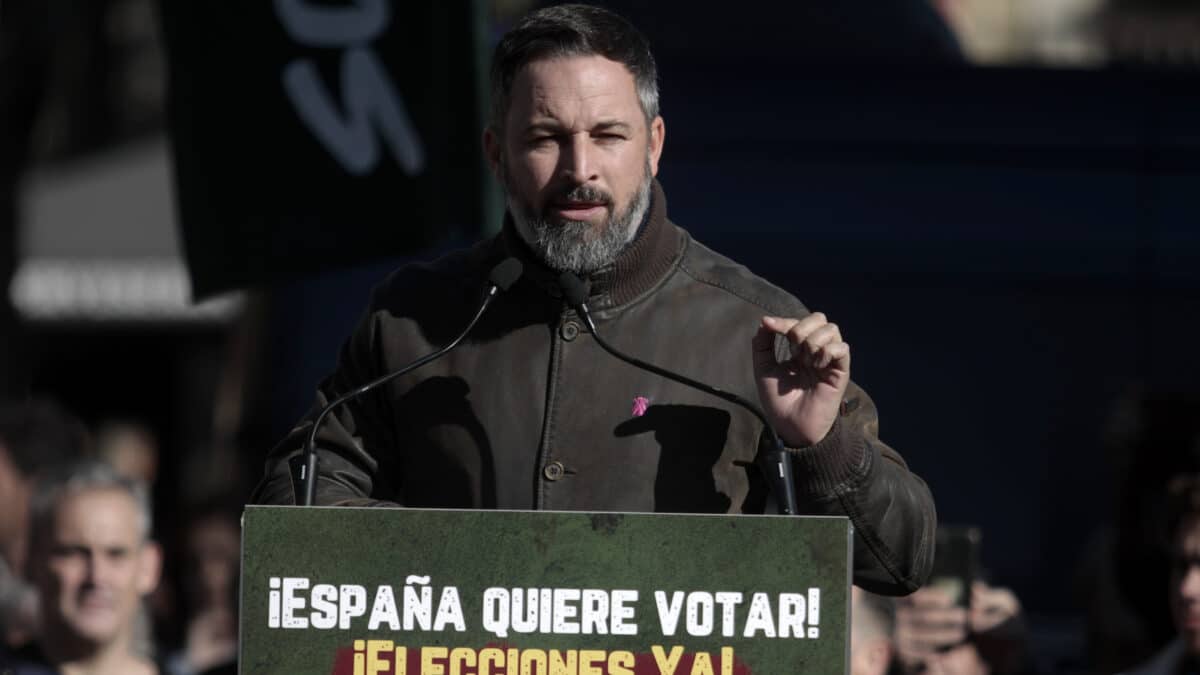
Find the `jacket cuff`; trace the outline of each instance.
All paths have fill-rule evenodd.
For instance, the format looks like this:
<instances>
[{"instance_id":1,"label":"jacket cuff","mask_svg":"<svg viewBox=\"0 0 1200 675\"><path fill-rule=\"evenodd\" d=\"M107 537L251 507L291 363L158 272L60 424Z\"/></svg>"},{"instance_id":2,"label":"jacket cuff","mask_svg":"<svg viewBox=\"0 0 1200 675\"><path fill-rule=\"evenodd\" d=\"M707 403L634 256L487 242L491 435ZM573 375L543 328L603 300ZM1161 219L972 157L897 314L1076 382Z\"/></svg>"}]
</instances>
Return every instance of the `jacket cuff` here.
<instances>
[{"instance_id":1,"label":"jacket cuff","mask_svg":"<svg viewBox=\"0 0 1200 675\"><path fill-rule=\"evenodd\" d=\"M851 431L839 417L826 435L820 442L805 448L786 448L792 456L797 494L808 499L830 497L859 482L868 473L869 451L865 439Z\"/></svg>"}]
</instances>

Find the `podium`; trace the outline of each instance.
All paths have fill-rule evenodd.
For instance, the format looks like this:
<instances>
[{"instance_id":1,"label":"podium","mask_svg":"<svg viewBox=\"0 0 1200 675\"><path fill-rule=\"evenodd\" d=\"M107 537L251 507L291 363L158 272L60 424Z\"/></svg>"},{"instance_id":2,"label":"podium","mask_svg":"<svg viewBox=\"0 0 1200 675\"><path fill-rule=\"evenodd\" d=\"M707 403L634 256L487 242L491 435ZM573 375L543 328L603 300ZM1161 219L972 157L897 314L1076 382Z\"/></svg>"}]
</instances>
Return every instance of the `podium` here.
<instances>
[{"instance_id":1,"label":"podium","mask_svg":"<svg viewBox=\"0 0 1200 675\"><path fill-rule=\"evenodd\" d=\"M260 675L831 675L847 673L852 527L844 517L812 517L248 506L243 516L240 673Z\"/></svg>"}]
</instances>

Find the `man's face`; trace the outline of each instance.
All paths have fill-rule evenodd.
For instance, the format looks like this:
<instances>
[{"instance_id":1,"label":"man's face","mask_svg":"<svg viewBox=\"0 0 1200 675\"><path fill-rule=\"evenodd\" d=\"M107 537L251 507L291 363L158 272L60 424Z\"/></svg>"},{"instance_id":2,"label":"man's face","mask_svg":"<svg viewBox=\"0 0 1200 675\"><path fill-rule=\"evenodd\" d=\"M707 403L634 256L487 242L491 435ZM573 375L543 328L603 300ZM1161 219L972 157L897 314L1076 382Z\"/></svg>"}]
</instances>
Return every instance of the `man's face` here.
<instances>
[{"instance_id":1,"label":"man's face","mask_svg":"<svg viewBox=\"0 0 1200 675\"><path fill-rule=\"evenodd\" d=\"M187 553L190 565L194 568L188 581L194 582L202 603L217 605L226 601L232 596L231 592L237 581L240 553L240 534L236 521L220 516L213 516L203 520L193 526L188 536Z\"/></svg>"},{"instance_id":2,"label":"man's face","mask_svg":"<svg viewBox=\"0 0 1200 675\"><path fill-rule=\"evenodd\" d=\"M1200 656L1200 516L1191 516L1183 521L1176 536L1172 558L1170 597L1172 613L1178 632L1189 652L1194 656Z\"/></svg>"},{"instance_id":3,"label":"man's face","mask_svg":"<svg viewBox=\"0 0 1200 675\"><path fill-rule=\"evenodd\" d=\"M656 174L665 131L661 116L647 123L638 98L634 78L624 65L600 56L578 56L532 61L519 72L513 84L509 109L500 138L492 129L485 131L484 142L490 165L507 192L509 208L523 237L553 266L587 273L609 262L634 234L648 203L650 179Z\"/></svg>"},{"instance_id":4,"label":"man's face","mask_svg":"<svg viewBox=\"0 0 1200 675\"><path fill-rule=\"evenodd\" d=\"M158 580L160 554L154 545L143 541L138 510L133 498L120 490L90 489L68 495L59 502L51 530L40 542L33 575L41 597L43 617L49 640L58 637L95 645L104 645L130 635L141 597L153 590Z\"/></svg>"}]
</instances>

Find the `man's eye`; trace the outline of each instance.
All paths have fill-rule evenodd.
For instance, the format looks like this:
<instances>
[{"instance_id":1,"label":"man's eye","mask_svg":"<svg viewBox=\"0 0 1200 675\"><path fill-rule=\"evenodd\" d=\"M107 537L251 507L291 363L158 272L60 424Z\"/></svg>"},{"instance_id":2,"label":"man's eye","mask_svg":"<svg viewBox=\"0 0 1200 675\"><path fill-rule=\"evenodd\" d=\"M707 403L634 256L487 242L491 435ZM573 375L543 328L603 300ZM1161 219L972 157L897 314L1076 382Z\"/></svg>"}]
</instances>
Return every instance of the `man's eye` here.
<instances>
[{"instance_id":1,"label":"man's eye","mask_svg":"<svg viewBox=\"0 0 1200 675\"><path fill-rule=\"evenodd\" d=\"M593 137L602 142L616 142L624 140L624 136L616 133L601 133L596 135Z\"/></svg>"},{"instance_id":2,"label":"man's eye","mask_svg":"<svg viewBox=\"0 0 1200 675\"><path fill-rule=\"evenodd\" d=\"M1200 558L1176 555L1171 557L1171 567L1176 573L1185 574L1189 572L1193 567L1200 568Z\"/></svg>"}]
</instances>

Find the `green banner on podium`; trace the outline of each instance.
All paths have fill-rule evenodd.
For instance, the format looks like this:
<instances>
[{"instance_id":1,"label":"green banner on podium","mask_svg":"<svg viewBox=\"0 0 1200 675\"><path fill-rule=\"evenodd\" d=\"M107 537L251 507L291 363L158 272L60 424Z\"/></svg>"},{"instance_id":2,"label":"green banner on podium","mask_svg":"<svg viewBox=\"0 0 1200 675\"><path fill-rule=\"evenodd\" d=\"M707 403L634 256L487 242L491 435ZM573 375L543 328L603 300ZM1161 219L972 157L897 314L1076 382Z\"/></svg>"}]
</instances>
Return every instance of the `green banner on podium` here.
<instances>
[{"instance_id":1,"label":"green banner on podium","mask_svg":"<svg viewBox=\"0 0 1200 675\"><path fill-rule=\"evenodd\" d=\"M293 675L833 675L846 673L852 528L847 518L248 506L243 521L240 673Z\"/></svg>"}]
</instances>

